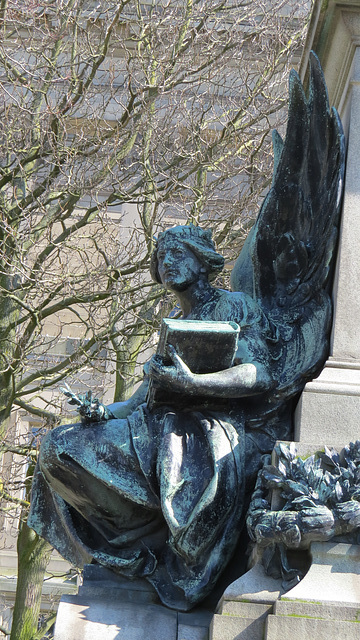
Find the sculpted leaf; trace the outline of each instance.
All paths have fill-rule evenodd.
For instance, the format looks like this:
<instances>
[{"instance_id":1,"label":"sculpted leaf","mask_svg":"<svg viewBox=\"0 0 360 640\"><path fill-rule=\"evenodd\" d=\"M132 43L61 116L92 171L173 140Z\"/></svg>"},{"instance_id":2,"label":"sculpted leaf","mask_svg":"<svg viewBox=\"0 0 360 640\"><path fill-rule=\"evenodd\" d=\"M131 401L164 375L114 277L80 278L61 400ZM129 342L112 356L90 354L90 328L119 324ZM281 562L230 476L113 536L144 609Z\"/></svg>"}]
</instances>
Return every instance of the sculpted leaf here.
<instances>
[{"instance_id":1,"label":"sculpted leaf","mask_svg":"<svg viewBox=\"0 0 360 640\"><path fill-rule=\"evenodd\" d=\"M304 483L296 482L289 479L288 479L285 484L285 488L289 490L289 492L295 495L296 496L304 496L309 494L309 490L308 486Z\"/></svg>"},{"instance_id":2,"label":"sculpted leaf","mask_svg":"<svg viewBox=\"0 0 360 640\"><path fill-rule=\"evenodd\" d=\"M310 470L312 470L314 467L315 459L315 455L311 455L303 462L305 473L308 474Z\"/></svg>"},{"instance_id":3,"label":"sculpted leaf","mask_svg":"<svg viewBox=\"0 0 360 640\"><path fill-rule=\"evenodd\" d=\"M288 468L287 467L282 460L279 460L278 465L278 469L280 473L283 477L286 477L288 472Z\"/></svg>"},{"instance_id":4,"label":"sculpted leaf","mask_svg":"<svg viewBox=\"0 0 360 640\"><path fill-rule=\"evenodd\" d=\"M342 502L341 501L343 497L343 490L340 483L338 481L335 486L335 488L336 498L338 502Z\"/></svg>"},{"instance_id":5,"label":"sculpted leaf","mask_svg":"<svg viewBox=\"0 0 360 640\"><path fill-rule=\"evenodd\" d=\"M294 448L290 448L286 445L280 442L277 451L279 456L285 463L285 460L289 462L291 462L295 457L296 453L296 449Z\"/></svg>"},{"instance_id":6,"label":"sculpted leaf","mask_svg":"<svg viewBox=\"0 0 360 640\"><path fill-rule=\"evenodd\" d=\"M360 503L354 500L351 500L337 505L336 510L338 515L342 520L346 522L353 528L360 528Z\"/></svg>"},{"instance_id":7,"label":"sculpted leaf","mask_svg":"<svg viewBox=\"0 0 360 640\"><path fill-rule=\"evenodd\" d=\"M299 496L293 499L291 503L291 504L294 509L299 511L303 509L316 507L316 502L307 495L302 495L304 496Z\"/></svg>"},{"instance_id":8,"label":"sculpted leaf","mask_svg":"<svg viewBox=\"0 0 360 640\"><path fill-rule=\"evenodd\" d=\"M279 484L284 482L284 474L277 468L273 466L269 467L265 467L262 471L261 473L263 478L269 487L275 484Z\"/></svg>"},{"instance_id":9,"label":"sculpted leaf","mask_svg":"<svg viewBox=\"0 0 360 640\"><path fill-rule=\"evenodd\" d=\"M338 452L333 448L329 448L325 445L324 452L325 453L320 453L320 456L323 462L323 464L325 464L332 468L337 467L339 467L340 463L340 456Z\"/></svg>"}]
</instances>

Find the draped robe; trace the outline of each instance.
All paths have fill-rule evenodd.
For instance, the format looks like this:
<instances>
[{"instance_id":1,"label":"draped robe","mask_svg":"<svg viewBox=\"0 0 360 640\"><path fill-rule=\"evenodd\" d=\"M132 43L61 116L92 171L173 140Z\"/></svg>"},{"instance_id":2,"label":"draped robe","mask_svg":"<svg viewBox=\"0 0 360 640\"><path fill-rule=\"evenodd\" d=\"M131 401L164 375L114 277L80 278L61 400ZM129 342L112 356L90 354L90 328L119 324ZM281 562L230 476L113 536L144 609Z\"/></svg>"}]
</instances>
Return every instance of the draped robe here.
<instances>
[{"instance_id":1,"label":"draped robe","mask_svg":"<svg viewBox=\"0 0 360 640\"><path fill-rule=\"evenodd\" d=\"M144 404L125 419L113 419L99 423L63 425L48 433L43 440L33 484L29 526L46 539L68 560L77 567L95 561L125 576L146 578L155 588L164 604L182 610L188 610L210 593L235 550L244 522L246 509L263 453L270 452L277 438L288 439L290 435L292 400L304 380L295 384L282 383L292 392L285 393L273 388L255 396L234 399L204 398L200 404L189 396L182 407L170 404L150 410ZM271 351L278 338L256 303L246 294L215 290L213 299L192 314L191 319L235 321L241 326L237 362L248 356L270 370L273 362ZM300 337L308 331L309 319L305 318L296 331L299 346L291 346L300 354L302 346Z\"/></svg>"}]
</instances>

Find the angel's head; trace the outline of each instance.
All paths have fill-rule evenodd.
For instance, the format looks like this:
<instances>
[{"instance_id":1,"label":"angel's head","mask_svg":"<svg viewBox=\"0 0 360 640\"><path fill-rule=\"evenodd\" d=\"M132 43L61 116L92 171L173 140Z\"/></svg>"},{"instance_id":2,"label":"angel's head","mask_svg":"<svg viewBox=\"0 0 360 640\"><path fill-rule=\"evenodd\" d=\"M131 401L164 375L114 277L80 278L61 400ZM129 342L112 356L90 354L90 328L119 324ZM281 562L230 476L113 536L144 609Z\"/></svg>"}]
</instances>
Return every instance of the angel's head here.
<instances>
[{"instance_id":1,"label":"angel's head","mask_svg":"<svg viewBox=\"0 0 360 640\"><path fill-rule=\"evenodd\" d=\"M215 249L210 230L204 230L193 225L185 225L171 228L160 234L151 258L150 272L154 280L172 288L189 286L195 280L201 278L213 278L223 269L224 259ZM172 281L176 286L172 287Z\"/></svg>"}]
</instances>

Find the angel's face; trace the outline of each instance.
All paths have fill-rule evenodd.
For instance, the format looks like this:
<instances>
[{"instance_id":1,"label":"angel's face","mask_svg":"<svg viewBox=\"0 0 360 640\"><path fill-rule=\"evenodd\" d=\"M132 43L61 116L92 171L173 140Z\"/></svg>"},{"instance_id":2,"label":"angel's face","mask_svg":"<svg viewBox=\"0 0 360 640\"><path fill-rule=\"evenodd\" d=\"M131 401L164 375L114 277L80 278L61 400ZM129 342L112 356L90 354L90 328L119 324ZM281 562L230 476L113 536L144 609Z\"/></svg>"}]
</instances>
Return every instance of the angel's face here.
<instances>
[{"instance_id":1,"label":"angel's face","mask_svg":"<svg viewBox=\"0 0 360 640\"><path fill-rule=\"evenodd\" d=\"M184 244L177 242L163 242L157 251L158 269L162 284L167 288L176 292L184 291L190 286L198 281L203 271L203 265L194 253Z\"/></svg>"}]
</instances>

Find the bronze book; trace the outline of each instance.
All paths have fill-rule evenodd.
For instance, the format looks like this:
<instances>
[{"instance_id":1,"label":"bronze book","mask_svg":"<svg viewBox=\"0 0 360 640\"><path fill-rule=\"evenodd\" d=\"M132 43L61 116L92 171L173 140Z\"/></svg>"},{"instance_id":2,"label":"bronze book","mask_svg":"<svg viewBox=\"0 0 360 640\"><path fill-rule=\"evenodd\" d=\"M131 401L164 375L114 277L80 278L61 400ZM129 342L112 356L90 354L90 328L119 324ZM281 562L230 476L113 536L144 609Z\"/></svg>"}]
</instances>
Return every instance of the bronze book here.
<instances>
[{"instance_id":1,"label":"bronze book","mask_svg":"<svg viewBox=\"0 0 360 640\"><path fill-rule=\"evenodd\" d=\"M162 357L165 365L171 365L172 361L168 351L168 346L172 345L178 354L193 373L212 373L230 368L233 364L237 349L240 327L234 322L227 322L186 320L166 318L162 322L157 350L157 355ZM170 403L179 400L179 394L173 393L159 389L154 384L150 384L147 402L149 407L159 404Z\"/></svg>"}]
</instances>

